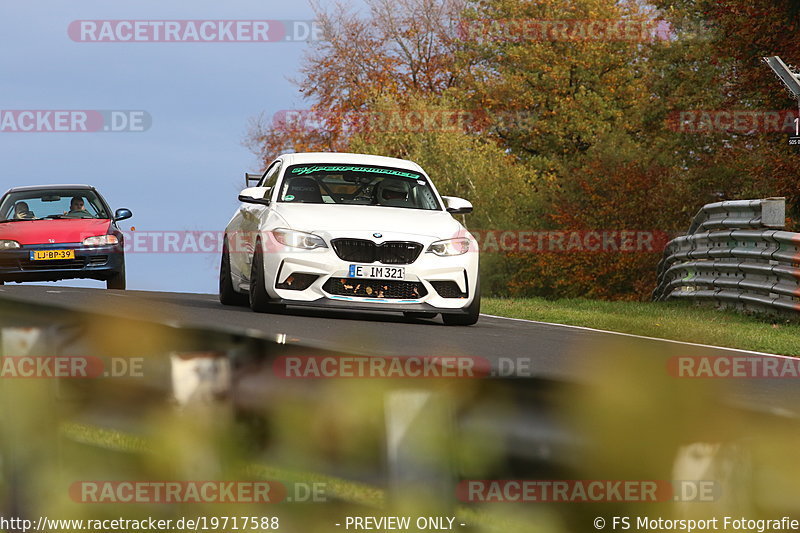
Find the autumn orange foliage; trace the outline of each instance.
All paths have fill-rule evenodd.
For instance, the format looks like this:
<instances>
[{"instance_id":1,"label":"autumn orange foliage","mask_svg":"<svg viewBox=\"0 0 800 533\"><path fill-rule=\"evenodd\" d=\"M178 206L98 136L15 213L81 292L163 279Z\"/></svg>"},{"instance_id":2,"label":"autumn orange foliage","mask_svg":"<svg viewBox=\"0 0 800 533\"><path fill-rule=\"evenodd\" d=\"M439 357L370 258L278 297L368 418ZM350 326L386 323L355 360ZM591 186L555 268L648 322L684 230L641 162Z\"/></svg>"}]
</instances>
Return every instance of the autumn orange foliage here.
<instances>
[{"instance_id":1,"label":"autumn orange foliage","mask_svg":"<svg viewBox=\"0 0 800 533\"><path fill-rule=\"evenodd\" d=\"M792 220L800 206L800 163L797 150L786 145L786 132L742 131L682 131L674 127L675 114L688 110L786 110L795 105L760 57L775 54L800 65L800 2L793 0L549 0L534 3L515 0L368 0L366 17L343 7L317 11L326 39L309 50L296 84L309 103L305 114L284 114L254 120L248 140L265 164L282 151L361 151L418 159L446 194L464 194L480 206L467 222L473 230L643 230L677 234L686 229L693 214L705 203L726 199L787 196ZM484 290L490 293L647 300L654 286L659 250L630 253L600 252L523 253L495 254L483 261ZM538 21L650 21L670 29L651 40L574 40L509 38L463 31L476 21ZM480 118L455 131L381 129L352 117L409 110L416 112L464 112Z\"/></svg>"}]
</instances>

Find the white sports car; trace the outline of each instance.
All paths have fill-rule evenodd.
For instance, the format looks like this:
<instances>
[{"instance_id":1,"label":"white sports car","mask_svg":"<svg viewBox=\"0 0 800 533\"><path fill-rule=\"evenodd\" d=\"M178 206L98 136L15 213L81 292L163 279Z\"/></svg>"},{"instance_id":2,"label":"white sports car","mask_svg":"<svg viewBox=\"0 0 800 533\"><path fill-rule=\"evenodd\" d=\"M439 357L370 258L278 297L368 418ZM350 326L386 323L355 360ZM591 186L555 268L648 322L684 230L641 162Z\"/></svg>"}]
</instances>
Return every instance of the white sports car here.
<instances>
[{"instance_id":1,"label":"white sports car","mask_svg":"<svg viewBox=\"0 0 800 533\"><path fill-rule=\"evenodd\" d=\"M247 185L257 180L257 186L244 189L238 197L242 204L226 228L220 270L220 301L226 305L248 305L257 312L280 312L288 305L364 310L403 312L408 318L431 318L441 314L446 325L472 325L478 321L480 310L478 242L452 215L472 212L472 204L460 198L440 196L423 169L411 161L378 156L338 153L298 153L279 156L262 175L246 174Z\"/></svg>"}]
</instances>

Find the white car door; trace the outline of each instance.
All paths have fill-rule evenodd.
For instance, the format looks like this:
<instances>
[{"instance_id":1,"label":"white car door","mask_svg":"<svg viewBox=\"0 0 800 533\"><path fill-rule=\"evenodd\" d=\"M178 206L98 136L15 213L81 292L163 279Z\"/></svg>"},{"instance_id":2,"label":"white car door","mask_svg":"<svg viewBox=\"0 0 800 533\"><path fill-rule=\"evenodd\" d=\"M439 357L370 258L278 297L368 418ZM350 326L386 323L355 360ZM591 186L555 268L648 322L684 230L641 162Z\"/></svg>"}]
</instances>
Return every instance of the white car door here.
<instances>
[{"instance_id":1,"label":"white car door","mask_svg":"<svg viewBox=\"0 0 800 533\"><path fill-rule=\"evenodd\" d=\"M234 230L235 234L229 234L231 250L231 261L232 269L242 281L249 282L251 265L255 247L255 243L263 221L267 219L267 212L272 207L259 204L242 203L235 218ZM270 166L258 186L263 187L271 187L270 191L267 196L271 195L280 172L281 160L275 160Z\"/></svg>"}]
</instances>

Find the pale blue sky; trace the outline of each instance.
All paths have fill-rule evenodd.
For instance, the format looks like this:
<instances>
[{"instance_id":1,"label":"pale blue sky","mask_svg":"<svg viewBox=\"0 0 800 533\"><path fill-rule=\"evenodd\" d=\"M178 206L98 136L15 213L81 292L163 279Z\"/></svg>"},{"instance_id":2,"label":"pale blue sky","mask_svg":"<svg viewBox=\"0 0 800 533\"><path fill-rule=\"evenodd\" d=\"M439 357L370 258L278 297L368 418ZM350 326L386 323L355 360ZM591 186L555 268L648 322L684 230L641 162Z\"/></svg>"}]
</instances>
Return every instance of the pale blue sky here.
<instances>
[{"instance_id":1,"label":"pale blue sky","mask_svg":"<svg viewBox=\"0 0 800 533\"><path fill-rule=\"evenodd\" d=\"M307 45L302 43L77 43L67 37L68 24L75 20L173 20L177 19L310 20L314 15L308 3L255 0L168 2L149 0L61 0L14 2L6 0L0 6L0 109L133 109L149 111L154 123L149 131L136 133L0 133L0 188L41 183L87 183L95 185L114 208L129 207L135 216L121 225L126 229L133 225L140 231L223 229L237 205L236 194L243 185L243 171L258 169L257 158L242 145L249 119L263 112L268 116L281 109L298 109L306 106L287 78L294 76ZM215 293L218 256L209 254L128 254L128 288ZM60 284L102 287L100 282L60 282Z\"/></svg>"}]
</instances>

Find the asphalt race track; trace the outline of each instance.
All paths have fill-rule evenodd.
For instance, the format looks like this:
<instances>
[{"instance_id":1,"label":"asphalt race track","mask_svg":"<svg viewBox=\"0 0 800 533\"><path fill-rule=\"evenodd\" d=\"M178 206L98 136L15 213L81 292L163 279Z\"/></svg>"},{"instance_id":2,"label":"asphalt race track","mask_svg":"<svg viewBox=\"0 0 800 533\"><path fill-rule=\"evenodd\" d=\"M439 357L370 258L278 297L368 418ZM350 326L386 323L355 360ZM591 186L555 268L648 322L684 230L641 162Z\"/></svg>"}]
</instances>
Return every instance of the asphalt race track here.
<instances>
[{"instance_id":1,"label":"asphalt race track","mask_svg":"<svg viewBox=\"0 0 800 533\"><path fill-rule=\"evenodd\" d=\"M149 320L187 327L231 330L299 346L364 355L464 355L484 357L500 368L515 368L518 375L576 382L591 382L598 374L598 367L615 364L614 354L623 351L629 356L665 359L674 356L765 356L751 352L638 337L573 327L485 316L476 325L468 327L447 327L439 319L408 321L399 314L336 311L290 308L285 314L257 314L246 308L221 306L215 295L74 288L51 286L6 285L0 288L0 298L11 301L45 304L70 310ZM737 381L729 391L729 400L753 409L793 416L800 416L800 390L791 379L746 379ZM604 373L614 369L603 367Z\"/></svg>"}]
</instances>

